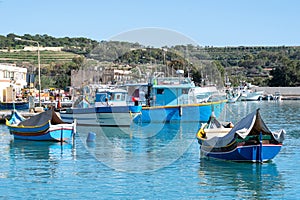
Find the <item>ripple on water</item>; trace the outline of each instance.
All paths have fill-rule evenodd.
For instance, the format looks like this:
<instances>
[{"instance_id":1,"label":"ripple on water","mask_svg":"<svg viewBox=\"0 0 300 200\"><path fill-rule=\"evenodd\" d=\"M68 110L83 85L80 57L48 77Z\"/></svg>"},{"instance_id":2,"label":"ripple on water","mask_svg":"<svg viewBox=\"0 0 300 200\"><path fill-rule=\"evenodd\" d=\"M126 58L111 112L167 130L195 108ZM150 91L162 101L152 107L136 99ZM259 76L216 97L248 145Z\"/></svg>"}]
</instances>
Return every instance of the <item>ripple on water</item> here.
<instances>
[{"instance_id":1,"label":"ripple on water","mask_svg":"<svg viewBox=\"0 0 300 200\"><path fill-rule=\"evenodd\" d=\"M124 157L120 154L114 155L109 153L111 149L105 151L92 145L88 146L85 138L76 137L74 145L64 146L42 143L43 144L11 141L11 136L5 126L0 126L0 198L9 199L62 199L186 199L295 199L300 191L299 177L300 170L296 170L300 163L300 155L298 151L300 147L299 134L300 107L299 102L290 101L280 103L270 102L242 102L226 106L232 110L227 112L232 120L238 120L257 108L261 108L261 114L266 124L273 130L284 128L287 132L285 141L281 151L272 162L261 164L226 162L199 158L199 146L195 137L195 130L188 131L183 127L172 124L164 126L152 127L146 131L136 132L129 134L113 135L107 136L113 147L124 148L127 156L148 155L147 152L154 153L169 144L184 144L182 139L189 142L183 154L172 160L170 164L154 170L140 173L128 173L109 167L94 155L96 153L110 159L115 158L114 163L137 169L146 163L155 166L160 163L146 162L147 157L142 156L134 162L126 162L128 157ZM164 161L175 155L178 146L174 145L163 154ZM97 135L96 145L104 141ZM153 130L161 129L160 134L154 134ZM92 131L85 128L85 132ZM143 129L139 127L134 131Z\"/></svg>"}]
</instances>

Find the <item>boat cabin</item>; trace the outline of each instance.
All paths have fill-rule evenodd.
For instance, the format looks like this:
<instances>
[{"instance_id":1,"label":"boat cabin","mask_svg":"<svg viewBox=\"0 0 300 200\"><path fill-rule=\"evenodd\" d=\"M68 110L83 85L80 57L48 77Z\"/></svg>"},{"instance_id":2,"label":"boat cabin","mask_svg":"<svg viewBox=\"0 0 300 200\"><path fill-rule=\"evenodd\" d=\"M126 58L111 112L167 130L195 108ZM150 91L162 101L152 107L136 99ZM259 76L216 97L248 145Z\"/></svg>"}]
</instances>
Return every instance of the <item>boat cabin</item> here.
<instances>
[{"instance_id":1,"label":"boat cabin","mask_svg":"<svg viewBox=\"0 0 300 200\"><path fill-rule=\"evenodd\" d=\"M95 106L95 107L112 106L126 106L127 104L126 100L127 96L127 91L122 89L97 89L96 93Z\"/></svg>"},{"instance_id":2,"label":"boat cabin","mask_svg":"<svg viewBox=\"0 0 300 200\"><path fill-rule=\"evenodd\" d=\"M184 77L160 77L153 80L153 84L152 93L155 106L174 105L188 104L189 102L189 93L190 89L195 87L194 83L192 82L190 78Z\"/></svg>"}]
</instances>

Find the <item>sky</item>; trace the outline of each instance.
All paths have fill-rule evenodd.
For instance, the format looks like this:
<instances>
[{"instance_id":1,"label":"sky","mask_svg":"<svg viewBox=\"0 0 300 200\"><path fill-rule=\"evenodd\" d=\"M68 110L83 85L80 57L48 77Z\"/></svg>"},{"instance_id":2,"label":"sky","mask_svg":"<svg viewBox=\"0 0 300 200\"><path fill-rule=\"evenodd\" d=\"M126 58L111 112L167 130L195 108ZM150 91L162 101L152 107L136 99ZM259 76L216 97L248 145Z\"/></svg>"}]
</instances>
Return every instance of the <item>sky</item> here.
<instances>
[{"instance_id":1,"label":"sky","mask_svg":"<svg viewBox=\"0 0 300 200\"><path fill-rule=\"evenodd\" d=\"M45 34L56 37L85 37L99 41L120 40L135 41L149 46L170 45L175 42L192 43L203 46L300 46L300 1L296 0L183 0L69 0L0 0L0 35L5 35L12 33L19 35L30 34ZM152 42L159 40L157 44Z\"/></svg>"}]
</instances>

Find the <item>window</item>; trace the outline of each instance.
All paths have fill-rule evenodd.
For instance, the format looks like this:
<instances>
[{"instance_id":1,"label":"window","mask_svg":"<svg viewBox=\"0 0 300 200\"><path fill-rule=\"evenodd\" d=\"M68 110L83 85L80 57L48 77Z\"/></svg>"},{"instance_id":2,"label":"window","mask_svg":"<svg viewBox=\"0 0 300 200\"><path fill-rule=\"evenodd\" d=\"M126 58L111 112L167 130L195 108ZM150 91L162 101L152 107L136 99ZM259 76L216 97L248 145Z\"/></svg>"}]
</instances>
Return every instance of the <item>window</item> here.
<instances>
[{"instance_id":1,"label":"window","mask_svg":"<svg viewBox=\"0 0 300 200\"><path fill-rule=\"evenodd\" d=\"M116 94L115 99L115 100L120 101L121 99L121 95L120 94Z\"/></svg>"},{"instance_id":2,"label":"window","mask_svg":"<svg viewBox=\"0 0 300 200\"><path fill-rule=\"evenodd\" d=\"M182 94L188 94L189 89L182 89Z\"/></svg>"},{"instance_id":3,"label":"window","mask_svg":"<svg viewBox=\"0 0 300 200\"><path fill-rule=\"evenodd\" d=\"M8 71L4 71L4 78L10 78L10 75Z\"/></svg>"},{"instance_id":4,"label":"window","mask_svg":"<svg viewBox=\"0 0 300 200\"><path fill-rule=\"evenodd\" d=\"M15 72L10 72L9 74L9 78L13 78L14 79L15 78L14 73Z\"/></svg>"},{"instance_id":5,"label":"window","mask_svg":"<svg viewBox=\"0 0 300 200\"><path fill-rule=\"evenodd\" d=\"M164 93L164 89L157 89L157 94L163 94Z\"/></svg>"}]
</instances>

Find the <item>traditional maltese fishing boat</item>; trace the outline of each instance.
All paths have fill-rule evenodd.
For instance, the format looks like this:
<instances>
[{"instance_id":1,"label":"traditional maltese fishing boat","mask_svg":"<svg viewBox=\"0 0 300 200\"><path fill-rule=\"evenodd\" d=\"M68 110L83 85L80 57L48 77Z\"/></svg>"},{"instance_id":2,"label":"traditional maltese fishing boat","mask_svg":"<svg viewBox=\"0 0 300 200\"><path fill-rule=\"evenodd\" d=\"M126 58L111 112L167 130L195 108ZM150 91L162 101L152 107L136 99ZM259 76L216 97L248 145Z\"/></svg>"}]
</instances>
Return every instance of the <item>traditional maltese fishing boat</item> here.
<instances>
[{"instance_id":1,"label":"traditional maltese fishing boat","mask_svg":"<svg viewBox=\"0 0 300 200\"><path fill-rule=\"evenodd\" d=\"M47 141L60 141L60 142L72 140L74 135L76 131L76 122L71 123L67 123L61 120L59 116L52 109L47 111L40 113L27 119L23 118L17 111L13 111L10 120L6 120L6 124L10 132L14 137L16 139L28 140Z\"/></svg>"},{"instance_id":2,"label":"traditional maltese fishing boat","mask_svg":"<svg viewBox=\"0 0 300 200\"><path fill-rule=\"evenodd\" d=\"M202 155L213 158L234 161L265 162L272 159L280 152L284 138L285 132L283 129L275 132L270 131L262 119L258 108L257 110L249 114L237 123L233 128L231 124L225 125L219 122L213 114L212 115L207 123L203 123L197 134L198 143L200 144L200 151Z\"/></svg>"}]
</instances>

